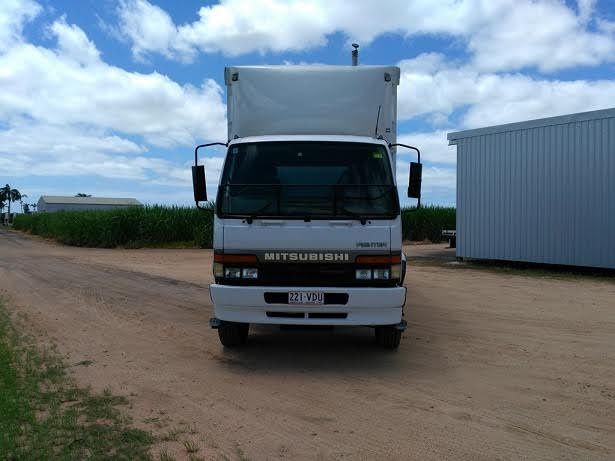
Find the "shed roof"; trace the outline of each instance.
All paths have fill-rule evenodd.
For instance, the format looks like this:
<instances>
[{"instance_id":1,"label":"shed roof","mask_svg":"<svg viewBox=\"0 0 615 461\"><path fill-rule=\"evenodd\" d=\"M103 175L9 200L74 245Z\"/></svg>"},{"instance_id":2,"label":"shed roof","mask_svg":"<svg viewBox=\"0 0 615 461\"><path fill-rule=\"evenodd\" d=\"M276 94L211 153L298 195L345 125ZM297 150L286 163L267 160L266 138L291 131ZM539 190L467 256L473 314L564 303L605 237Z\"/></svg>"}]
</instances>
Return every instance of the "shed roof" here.
<instances>
[{"instance_id":1,"label":"shed roof","mask_svg":"<svg viewBox=\"0 0 615 461\"><path fill-rule=\"evenodd\" d=\"M519 122L499 125L456 132L448 133L447 137L450 145L455 144L457 140L478 136L540 127L565 124L596 119L611 118L615 118L615 108L598 110L565 115Z\"/></svg>"},{"instance_id":2,"label":"shed roof","mask_svg":"<svg viewBox=\"0 0 615 461\"><path fill-rule=\"evenodd\" d=\"M63 196L44 196L46 195L40 197L45 203L52 204L74 204L97 205L142 205L139 201L133 198L121 198L99 197L85 197Z\"/></svg>"}]
</instances>

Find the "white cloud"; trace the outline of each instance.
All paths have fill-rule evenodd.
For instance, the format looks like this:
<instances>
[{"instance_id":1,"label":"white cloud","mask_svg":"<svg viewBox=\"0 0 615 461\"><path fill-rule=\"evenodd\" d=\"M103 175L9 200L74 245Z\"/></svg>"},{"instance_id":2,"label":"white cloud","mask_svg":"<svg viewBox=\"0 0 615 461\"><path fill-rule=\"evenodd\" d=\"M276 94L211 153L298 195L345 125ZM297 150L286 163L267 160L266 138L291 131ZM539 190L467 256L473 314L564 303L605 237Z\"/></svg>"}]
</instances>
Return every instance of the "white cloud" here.
<instances>
[{"instance_id":1,"label":"white cloud","mask_svg":"<svg viewBox=\"0 0 615 461\"><path fill-rule=\"evenodd\" d=\"M120 179L140 181L152 185L158 185L187 189L191 189L191 156L188 149L185 161L177 163L161 157L145 156L152 153L149 149L130 140L114 135L107 135L102 131L93 128L69 126L58 126L33 122L27 119L18 118L9 122L9 128L0 131L0 171L7 176L98 176L111 179ZM222 156L209 152L207 157L200 159L206 166L208 185L213 186L217 184L224 160Z\"/></svg>"},{"instance_id":2,"label":"white cloud","mask_svg":"<svg viewBox=\"0 0 615 461\"><path fill-rule=\"evenodd\" d=\"M191 147L199 141L211 139L224 140L226 135L225 110L221 88L213 80L205 79L200 86L182 85L156 72L147 74L127 71L104 62L96 46L79 27L70 24L62 17L46 28L49 37L56 41L53 49L27 43L21 35L20 27L39 10L38 5L25 2L29 7L7 9L5 3L0 9L0 37L11 37L13 45L0 51L0 120L4 126L0 126L0 169L6 175L89 175L147 181L155 179L176 184L189 184L189 168L152 155L157 147ZM8 10L10 22L5 15Z\"/></svg>"},{"instance_id":3,"label":"white cloud","mask_svg":"<svg viewBox=\"0 0 615 461\"><path fill-rule=\"evenodd\" d=\"M512 122L593 110L603 109L612 107L615 100L615 81L608 80L600 81L537 81L528 77L516 76L500 80L502 85L510 85L510 89L495 97L488 103L483 102L470 107L464 118L464 127L478 127Z\"/></svg>"},{"instance_id":4,"label":"white cloud","mask_svg":"<svg viewBox=\"0 0 615 461\"><path fill-rule=\"evenodd\" d=\"M448 123L443 124L453 128L449 119L455 110L467 108L458 128L472 128L544 117L611 107L615 98L615 80L590 81L584 80L566 81L539 79L520 74L500 74L481 72L470 65L459 65L447 62L445 56L438 54L426 54L399 63L402 73L399 91L399 118L409 119L419 116L437 116Z\"/></svg>"},{"instance_id":5,"label":"white cloud","mask_svg":"<svg viewBox=\"0 0 615 461\"><path fill-rule=\"evenodd\" d=\"M402 73L398 94L399 100L399 118L407 120L425 116L437 129L425 132L401 133L398 138L400 142L417 146L421 149L423 161L443 165L456 165L456 148L449 146L446 137L447 132L559 115L607 108L612 107L615 100L615 80L589 81L585 80L565 81L534 78L521 74L503 74L482 72L471 65L447 61L445 56L431 52L399 63ZM427 188L437 183L441 189L448 180L448 187L454 191L454 176L442 173L446 168L424 180ZM407 175L407 162L412 156L405 156L405 149L399 149L398 164Z\"/></svg>"},{"instance_id":6,"label":"white cloud","mask_svg":"<svg viewBox=\"0 0 615 461\"><path fill-rule=\"evenodd\" d=\"M122 137L107 134L99 129L80 126L60 126L36 122L29 119L17 118L9 121L9 128L0 131L0 170L6 176L97 176L109 178L145 181L159 175L173 177L175 164L164 159L144 156L147 152L146 148Z\"/></svg>"},{"instance_id":7,"label":"white cloud","mask_svg":"<svg viewBox=\"0 0 615 461\"><path fill-rule=\"evenodd\" d=\"M420 149L422 161L433 163L453 165L456 163L456 151L454 146L448 146L447 135L447 131L438 130L434 132L422 132L404 133L398 137L398 142L405 144L412 145ZM403 148L397 148L398 160L403 162L416 161L416 152Z\"/></svg>"},{"instance_id":8,"label":"white cloud","mask_svg":"<svg viewBox=\"0 0 615 461\"><path fill-rule=\"evenodd\" d=\"M586 27L593 13L593 1L579 1L579 15L562 3L551 1L534 2L516 1L493 21L487 21L479 27L469 37L468 48L474 55L474 64L478 69L491 71L514 70L534 66L544 72L577 66L590 66L615 61L615 38L612 33L600 32L593 32Z\"/></svg>"},{"instance_id":9,"label":"white cloud","mask_svg":"<svg viewBox=\"0 0 615 461\"><path fill-rule=\"evenodd\" d=\"M21 39L21 34L24 23L36 17L41 12L41 7L36 3L30 0L3 0L0 3L0 52L9 48Z\"/></svg>"},{"instance_id":10,"label":"white cloud","mask_svg":"<svg viewBox=\"0 0 615 461\"><path fill-rule=\"evenodd\" d=\"M598 19L597 22L597 26L599 30L606 34L614 35L615 33L615 21L610 21L603 19Z\"/></svg>"},{"instance_id":11,"label":"white cloud","mask_svg":"<svg viewBox=\"0 0 615 461\"><path fill-rule=\"evenodd\" d=\"M443 199L448 204L454 203L454 198L456 187L456 169L436 166L424 166L423 170L421 194L423 204L442 203ZM415 199L408 199L406 192L409 176L409 163L398 159L397 166L397 183L402 203L415 203Z\"/></svg>"},{"instance_id":12,"label":"white cloud","mask_svg":"<svg viewBox=\"0 0 615 461\"><path fill-rule=\"evenodd\" d=\"M436 9L429 0L383 0L379 2L357 2L350 7L340 0L269 1L227 0L200 9L194 22L176 25L168 13L144 0L122 0L119 7L119 30L129 42L137 59L146 59L149 53L160 53L171 58L191 60L200 52L234 55L255 51L268 52L308 49L324 45L329 35L337 31L366 45L381 34L393 32L408 38L420 34L446 35L466 47L470 57L464 62L455 62L436 52L401 61L402 79L399 91L399 116L403 121L421 117L434 128L402 133L398 141L419 146L428 165L424 171L424 196L451 196L455 186L455 148L447 145L445 132L608 107L615 99L615 80L563 81L524 75L519 70L533 66L545 72L563 68L613 62L615 23L600 17L595 0L581 0L573 7L554 0L444 0ZM42 7L30 0L0 0L0 171L8 175L95 175L178 189L190 189L189 151L185 163L165 159L158 148L189 147L202 140L224 140L226 129L222 88L209 78L196 85L181 85L163 74L131 72L108 63L84 31L62 17L44 28L52 42L51 47L36 46L23 39L22 27L40 13ZM212 151L206 158L208 186L216 184L223 161L218 151ZM398 176L402 185L407 183L408 161L414 156L400 148Z\"/></svg>"},{"instance_id":13,"label":"white cloud","mask_svg":"<svg viewBox=\"0 0 615 461\"><path fill-rule=\"evenodd\" d=\"M91 152L96 152L112 154L118 153L129 154L142 154L147 152L147 148L134 142L116 135L109 135L102 130L90 127L57 125L36 122L28 118L17 117L8 121L8 127L0 131L0 152L16 152L30 156L44 156L50 154L75 154Z\"/></svg>"},{"instance_id":14,"label":"white cloud","mask_svg":"<svg viewBox=\"0 0 615 461\"><path fill-rule=\"evenodd\" d=\"M172 56L171 44L177 34L177 30L170 16L163 10L159 7L142 0L120 0L118 9L120 25L119 32L127 35L132 41L132 48L133 54L140 60L147 51L154 49L168 57Z\"/></svg>"},{"instance_id":15,"label":"white cloud","mask_svg":"<svg viewBox=\"0 0 615 461\"><path fill-rule=\"evenodd\" d=\"M232 0L219 4L200 8L198 12L199 20L192 23L176 26L167 12L145 0L121 0L118 10L120 25L120 31L131 43L133 54L140 58L147 52L157 52L169 57L173 56L185 60L191 60L198 51L209 52L222 52L229 55L237 55L253 51L275 51L298 50L326 44L326 39L322 32L324 13L321 9L307 2L293 1L289 2L273 0L264 5L257 2L241 0Z\"/></svg>"},{"instance_id":16,"label":"white cloud","mask_svg":"<svg viewBox=\"0 0 615 461\"><path fill-rule=\"evenodd\" d=\"M222 0L216 5L200 7L197 20L177 26L167 12L145 0L122 0L118 9L120 33L130 41L134 55L141 58L148 53L160 53L166 56L189 61L199 52L224 54L232 56L253 52L299 51L325 45L329 35L339 32L366 45L385 33L397 33L405 37L429 34L447 35L461 40L473 57L475 66L484 70L513 70L534 66L545 72L581 65L594 65L615 60L615 36L608 26L593 32L589 26L592 19L603 20L596 16L595 0L579 0L577 10L555 0L443 0L435 8L432 0L383 0L379 2L361 1L350 5L344 0L281 0Z\"/></svg>"},{"instance_id":17,"label":"white cloud","mask_svg":"<svg viewBox=\"0 0 615 461\"><path fill-rule=\"evenodd\" d=\"M102 130L90 127L79 126L55 125L36 122L31 119L18 117L10 120L6 129L0 130L0 171L9 176L69 176L92 175L110 178L145 180L155 171L144 166L139 160L147 152L146 148L122 137L107 134ZM150 159L155 163L157 159Z\"/></svg>"},{"instance_id":18,"label":"white cloud","mask_svg":"<svg viewBox=\"0 0 615 461\"><path fill-rule=\"evenodd\" d=\"M424 187L422 191L422 195L425 196L430 193L435 193L443 191L455 191L456 187L456 169L444 168L432 166L425 169L423 175L423 181Z\"/></svg>"},{"instance_id":19,"label":"white cloud","mask_svg":"<svg viewBox=\"0 0 615 461\"><path fill-rule=\"evenodd\" d=\"M81 64L94 64L99 62L100 54L93 42L90 41L83 30L74 25L68 25L63 17L51 25L50 30L51 34L57 39L58 49L58 53L67 58L72 59Z\"/></svg>"},{"instance_id":20,"label":"white cloud","mask_svg":"<svg viewBox=\"0 0 615 461\"><path fill-rule=\"evenodd\" d=\"M595 11L596 4L596 0L577 0L578 14L580 22L584 24L588 22L591 18Z\"/></svg>"},{"instance_id":21,"label":"white cloud","mask_svg":"<svg viewBox=\"0 0 615 461\"><path fill-rule=\"evenodd\" d=\"M36 120L56 124L89 124L99 127L144 137L147 142L160 146L191 145L198 139L218 139L225 133L225 108L222 98L222 90L213 80L207 79L198 87L187 85L182 86L167 77L156 72L145 74L130 72L107 64L99 59L97 53L80 29L58 21L51 27L58 39L58 50L52 50L23 43L15 46L0 56L0 117L6 118L16 113L27 114Z\"/></svg>"}]
</instances>

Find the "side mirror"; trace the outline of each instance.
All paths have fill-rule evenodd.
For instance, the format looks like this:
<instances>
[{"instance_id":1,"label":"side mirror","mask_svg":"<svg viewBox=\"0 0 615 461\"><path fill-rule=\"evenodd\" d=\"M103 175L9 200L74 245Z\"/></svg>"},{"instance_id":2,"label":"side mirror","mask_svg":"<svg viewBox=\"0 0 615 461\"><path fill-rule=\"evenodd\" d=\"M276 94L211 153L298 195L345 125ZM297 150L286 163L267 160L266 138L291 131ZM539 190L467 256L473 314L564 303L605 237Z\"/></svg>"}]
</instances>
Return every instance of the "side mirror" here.
<instances>
[{"instance_id":1,"label":"side mirror","mask_svg":"<svg viewBox=\"0 0 615 461\"><path fill-rule=\"evenodd\" d=\"M412 162L411 161L410 166L408 194L408 198L417 198L419 201L420 206L421 189L422 177L422 163Z\"/></svg>"},{"instance_id":2,"label":"side mirror","mask_svg":"<svg viewBox=\"0 0 615 461\"><path fill-rule=\"evenodd\" d=\"M204 165L198 165L192 167L192 175L193 183L194 199L196 203L200 202L207 201L206 181L205 174L205 169Z\"/></svg>"},{"instance_id":3,"label":"side mirror","mask_svg":"<svg viewBox=\"0 0 615 461\"><path fill-rule=\"evenodd\" d=\"M197 208L206 209L199 206L199 202L207 201L207 197L205 173L205 167L202 165L198 165L198 149L214 145L219 145L227 147L228 143L213 142L213 143L202 144L195 147L194 152L194 165L192 169L193 186L194 198Z\"/></svg>"}]
</instances>

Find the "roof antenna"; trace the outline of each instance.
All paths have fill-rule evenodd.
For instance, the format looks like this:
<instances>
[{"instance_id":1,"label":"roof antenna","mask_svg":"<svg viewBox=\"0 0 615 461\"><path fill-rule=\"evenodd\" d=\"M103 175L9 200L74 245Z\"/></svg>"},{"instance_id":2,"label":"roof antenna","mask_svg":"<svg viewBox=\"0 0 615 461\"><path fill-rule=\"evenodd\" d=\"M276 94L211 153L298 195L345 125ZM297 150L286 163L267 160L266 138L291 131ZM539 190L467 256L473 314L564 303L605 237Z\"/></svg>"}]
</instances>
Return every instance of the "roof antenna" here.
<instances>
[{"instance_id":1,"label":"roof antenna","mask_svg":"<svg viewBox=\"0 0 615 461\"><path fill-rule=\"evenodd\" d=\"M381 109L381 105L379 105L378 110L376 123L374 137L377 138L378 136L378 132L379 118Z\"/></svg>"},{"instance_id":2,"label":"roof antenna","mask_svg":"<svg viewBox=\"0 0 615 461\"><path fill-rule=\"evenodd\" d=\"M357 66L358 64L358 52L359 44L355 43L352 43L352 47L354 48L352 51L352 66Z\"/></svg>"}]
</instances>

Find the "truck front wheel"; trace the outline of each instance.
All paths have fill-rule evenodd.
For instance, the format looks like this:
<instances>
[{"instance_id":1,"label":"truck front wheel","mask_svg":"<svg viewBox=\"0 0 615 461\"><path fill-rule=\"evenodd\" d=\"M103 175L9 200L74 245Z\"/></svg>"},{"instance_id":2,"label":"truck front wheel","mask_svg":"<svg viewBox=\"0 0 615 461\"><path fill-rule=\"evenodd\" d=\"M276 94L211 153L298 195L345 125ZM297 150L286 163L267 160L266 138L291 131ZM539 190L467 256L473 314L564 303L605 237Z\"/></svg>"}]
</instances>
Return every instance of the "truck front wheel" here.
<instances>
[{"instance_id":1,"label":"truck front wheel","mask_svg":"<svg viewBox=\"0 0 615 461\"><path fill-rule=\"evenodd\" d=\"M249 323L225 322L218 327L219 339L223 346L228 347L235 347L246 343L249 331Z\"/></svg>"},{"instance_id":2,"label":"truck front wheel","mask_svg":"<svg viewBox=\"0 0 615 461\"><path fill-rule=\"evenodd\" d=\"M388 349L397 349L400 343L402 331L393 326L384 326L380 327L376 327L375 330L376 339L378 344Z\"/></svg>"}]
</instances>

